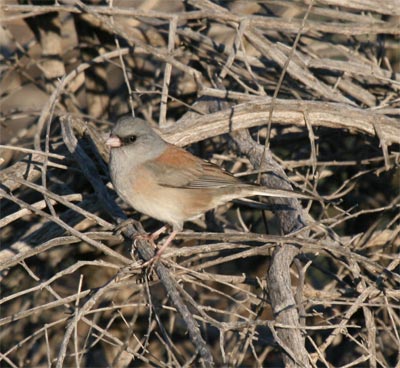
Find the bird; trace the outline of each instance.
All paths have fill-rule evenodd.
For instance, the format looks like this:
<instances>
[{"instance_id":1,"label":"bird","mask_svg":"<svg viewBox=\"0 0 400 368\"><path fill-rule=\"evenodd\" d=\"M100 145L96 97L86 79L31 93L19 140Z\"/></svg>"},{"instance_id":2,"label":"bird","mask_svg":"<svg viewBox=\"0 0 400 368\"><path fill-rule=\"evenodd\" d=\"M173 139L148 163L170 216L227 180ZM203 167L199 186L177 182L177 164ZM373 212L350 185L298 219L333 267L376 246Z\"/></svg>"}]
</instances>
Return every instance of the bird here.
<instances>
[{"instance_id":1,"label":"bird","mask_svg":"<svg viewBox=\"0 0 400 368\"><path fill-rule=\"evenodd\" d=\"M167 224L172 227L172 232L157 253L158 256L173 240L178 232L182 231L185 222L199 217L206 212L230 201L253 196L260 196L313 199L311 196L287 190L269 188L255 184L246 183L214 164L198 157L184 149L167 142L144 120L130 115L121 117L114 126L106 142L110 150L109 170L112 183L118 195L135 210ZM159 232L155 232L154 238L164 231L164 226Z\"/></svg>"}]
</instances>

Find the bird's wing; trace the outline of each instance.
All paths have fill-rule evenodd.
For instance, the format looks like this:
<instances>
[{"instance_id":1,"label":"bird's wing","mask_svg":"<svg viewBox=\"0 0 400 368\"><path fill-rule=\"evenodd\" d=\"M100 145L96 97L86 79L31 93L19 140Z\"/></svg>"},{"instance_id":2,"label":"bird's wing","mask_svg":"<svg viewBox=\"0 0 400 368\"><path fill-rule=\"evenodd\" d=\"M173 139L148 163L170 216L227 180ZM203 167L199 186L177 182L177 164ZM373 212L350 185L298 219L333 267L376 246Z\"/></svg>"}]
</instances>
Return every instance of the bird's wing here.
<instances>
[{"instance_id":1,"label":"bird's wing","mask_svg":"<svg viewBox=\"0 0 400 368\"><path fill-rule=\"evenodd\" d=\"M226 187L239 184L240 180L225 172L217 166L211 163L207 162L176 146L169 145L167 150L156 159L147 161L144 165L146 169L151 171L160 186L193 189Z\"/></svg>"}]
</instances>

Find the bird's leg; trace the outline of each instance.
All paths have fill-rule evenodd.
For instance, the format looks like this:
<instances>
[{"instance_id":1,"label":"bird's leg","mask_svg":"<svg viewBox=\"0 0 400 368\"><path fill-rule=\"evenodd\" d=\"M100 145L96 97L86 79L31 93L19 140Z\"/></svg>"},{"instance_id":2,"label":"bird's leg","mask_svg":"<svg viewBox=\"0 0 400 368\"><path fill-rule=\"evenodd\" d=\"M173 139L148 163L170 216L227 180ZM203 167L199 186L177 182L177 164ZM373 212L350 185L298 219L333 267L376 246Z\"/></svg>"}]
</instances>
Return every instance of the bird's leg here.
<instances>
[{"instance_id":1,"label":"bird's leg","mask_svg":"<svg viewBox=\"0 0 400 368\"><path fill-rule=\"evenodd\" d=\"M164 226L160 228L160 229L149 235L149 234L142 236L143 239L147 241L155 248L156 248L155 240L157 240L162 233L163 233L168 229L168 225L164 225Z\"/></svg>"},{"instance_id":2,"label":"bird's leg","mask_svg":"<svg viewBox=\"0 0 400 368\"><path fill-rule=\"evenodd\" d=\"M165 242L162 246L157 252L155 256L155 257L159 258L165 250L170 244L174 239L176 236L178 232L175 230L173 230L168 237Z\"/></svg>"},{"instance_id":3,"label":"bird's leg","mask_svg":"<svg viewBox=\"0 0 400 368\"><path fill-rule=\"evenodd\" d=\"M168 225L165 225L161 227L161 228L150 235L150 242L151 240L154 244L155 239L156 241L160 235L166 231L167 231L168 227Z\"/></svg>"},{"instance_id":4,"label":"bird's leg","mask_svg":"<svg viewBox=\"0 0 400 368\"><path fill-rule=\"evenodd\" d=\"M152 247L155 248L156 248L156 245L153 239L152 238L152 234L144 233L139 233L135 235L135 239L139 240L143 240L149 242Z\"/></svg>"},{"instance_id":5,"label":"bird's leg","mask_svg":"<svg viewBox=\"0 0 400 368\"><path fill-rule=\"evenodd\" d=\"M135 236L136 239L141 239L146 241L149 242L152 247L157 249L157 245L155 244L155 240L163 233L168 229L168 225L164 225L163 227L151 234L146 233L144 234L142 233ZM159 257L158 255L159 251L157 251L155 255L148 261L143 264L143 266L146 266L153 263ZM162 247L162 249L165 245L165 243ZM173 241L171 239L169 242ZM169 237L167 240L168 241Z\"/></svg>"},{"instance_id":6,"label":"bird's leg","mask_svg":"<svg viewBox=\"0 0 400 368\"><path fill-rule=\"evenodd\" d=\"M165 232L167 228L167 224L152 234L144 233L137 233L135 236L136 239L142 239L149 242L153 247L154 248L156 248L156 245L154 241L155 240L164 232ZM115 225L114 231L116 234L120 234L123 230L123 229L129 225L133 225L137 222L134 219L130 218L120 222L116 227Z\"/></svg>"},{"instance_id":7,"label":"bird's leg","mask_svg":"<svg viewBox=\"0 0 400 368\"><path fill-rule=\"evenodd\" d=\"M176 236L178 232L179 231L173 230L168 237L165 242L152 258L143 264L144 268L145 267L152 264L160 258L162 254L168 246L169 246Z\"/></svg>"}]
</instances>

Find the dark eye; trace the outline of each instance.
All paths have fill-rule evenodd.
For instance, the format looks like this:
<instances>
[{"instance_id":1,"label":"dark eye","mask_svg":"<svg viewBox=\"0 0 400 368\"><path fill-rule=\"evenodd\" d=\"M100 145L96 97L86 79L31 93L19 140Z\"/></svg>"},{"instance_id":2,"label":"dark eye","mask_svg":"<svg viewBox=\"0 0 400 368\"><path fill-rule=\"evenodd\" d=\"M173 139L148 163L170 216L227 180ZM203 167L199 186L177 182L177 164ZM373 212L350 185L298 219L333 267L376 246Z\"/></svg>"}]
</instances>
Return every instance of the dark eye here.
<instances>
[{"instance_id":1,"label":"dark eye","mask_svg":"<svg viewBox=\"0 0 400 368\"><path fill-rule=\"evenodd\" d=\"M124 137L122 140L124 145L130 144L135 142L137 138L135 135L131 135L131 136Z\"/></svg>"}]
</instances>

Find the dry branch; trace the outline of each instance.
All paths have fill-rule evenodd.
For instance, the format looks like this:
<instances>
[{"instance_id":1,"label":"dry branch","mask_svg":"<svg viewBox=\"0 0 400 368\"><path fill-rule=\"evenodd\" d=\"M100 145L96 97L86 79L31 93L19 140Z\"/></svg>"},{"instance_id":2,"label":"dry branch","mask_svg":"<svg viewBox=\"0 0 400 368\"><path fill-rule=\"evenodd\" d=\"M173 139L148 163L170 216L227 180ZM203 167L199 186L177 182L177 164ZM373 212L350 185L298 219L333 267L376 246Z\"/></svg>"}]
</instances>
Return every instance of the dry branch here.
<instances>
[{"instance_id":1,"label":"dry branch","mask_svg":"<svg viewBox=\"0 0 400 368\"><path fill-rule=\"evenodd\" d=\"M1 340L0 363L9 366L185 366L356 366L387 367L397 365L400 349L399 327L400 243L399 187L400 127L399 1L220 1L198 0L136 3L98 6L95 2L60 0L55 4L2 4L0 18L3 24L1 82L0 200ZM156 231L161 225L121 203L109 182L105 138L118 116L133 112L153 126L167 141L189 149L247 181L258 181L263 185L307 192L325 200L310 202L275 200L230 203L188 224L154 267L144 268L142 261L151 259L155 250L142 233ZM118 229L128 217L135 220Z\"/></svg>"}]
</instances>

